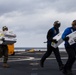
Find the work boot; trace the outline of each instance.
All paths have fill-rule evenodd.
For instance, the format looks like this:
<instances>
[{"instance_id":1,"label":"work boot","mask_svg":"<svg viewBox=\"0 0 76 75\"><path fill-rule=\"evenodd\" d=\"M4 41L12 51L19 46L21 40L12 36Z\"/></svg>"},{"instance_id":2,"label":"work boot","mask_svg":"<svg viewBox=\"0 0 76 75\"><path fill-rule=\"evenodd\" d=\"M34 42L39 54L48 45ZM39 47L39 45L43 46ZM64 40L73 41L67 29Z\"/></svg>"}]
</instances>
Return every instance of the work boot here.
<instances>
[{"instance_id":1,"label":"work boot","mask_svg":"<svg viewBox=\"0 0 76 75\"><path fill-rule=\"evenodd\" d=\"M59 69L60 71L63 70L64 66L64 65L63 63L60 67L59 65Z\"/></svg>"},{"instance_id":2,"label":"work boot","mask_svg":"<svg viewBox=\"0 0 76 75\"><path fill-rule=\"evenodd\" d=\"M72 71L70 70L64 70L62 71L64 75L73 75Z\"/></svg>"},{"instance_id":3,"label":"work boot","mask_svg":"<svg viewBox=\"0 0 76 75\"><path fill-rule=\"evenodd\" d=\"M40 66L43 67L44 67L44 65L42 61L40 59Z\"/></svg>"},{"instance_id":4,"label":"work boot","mask_svg":"<svg viewBox=\"0 0 76 75\"><path fill-rule=\"evenodd\" d=\"M9 65L6 63L4 63L3 66L5 68L9 68Z\"/></svg>"}]
</instances>

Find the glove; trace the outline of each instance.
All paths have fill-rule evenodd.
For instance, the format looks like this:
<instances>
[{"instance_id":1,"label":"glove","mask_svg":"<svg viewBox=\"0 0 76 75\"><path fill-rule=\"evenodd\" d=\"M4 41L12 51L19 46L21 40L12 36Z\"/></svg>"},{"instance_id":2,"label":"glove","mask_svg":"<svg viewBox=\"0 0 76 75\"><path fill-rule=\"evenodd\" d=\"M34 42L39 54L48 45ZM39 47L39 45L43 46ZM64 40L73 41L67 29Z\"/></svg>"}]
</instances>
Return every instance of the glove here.
<instances>
[{"instance_id":1,"label":"glove","mask_svg":"<svg viewBox=\"0 0 76 75\"><path fill-rule=\"evenodd\" d=\"M64 40L64 41L68 41L69 39L69 37L65 37Z\"/></svg>"},{"instance_id":2,"label":"glove","mask_svg":"<svg viewBox=\"0 0 76 75\"><path fill-rule=\"evenodd\" d=\"M56 39L52 39L52 43L53 42L57 43L58 41Z\"/></svg>"}]
</instances>

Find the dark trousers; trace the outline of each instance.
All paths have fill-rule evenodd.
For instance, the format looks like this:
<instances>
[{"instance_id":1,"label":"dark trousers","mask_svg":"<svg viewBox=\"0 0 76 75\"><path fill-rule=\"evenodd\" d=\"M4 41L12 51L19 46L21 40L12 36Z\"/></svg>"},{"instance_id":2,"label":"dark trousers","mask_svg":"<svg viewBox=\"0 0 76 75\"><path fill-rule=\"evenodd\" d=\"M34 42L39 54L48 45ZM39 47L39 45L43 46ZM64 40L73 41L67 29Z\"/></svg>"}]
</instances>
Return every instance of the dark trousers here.
<instances>
[{"instance_id":1,"label":"dark trousers","mask_svg":"<svg viewBox=\"0 0 76 75\"><path fill-rule=\"evenodd\" d=\"M61 57L60 58L59 48L57 47L58 48L53 48L51 45L47 44L47 51L46 52L41 59L42 62L45 63L43 62L47 59L46 58L50 56L53 51L54 53L59 66L63 65L62 64Z\"/></svg>"},{"instance_id":2,"label":"dark trousers","mask_svg":"<svg viewBox=\"0 0 76 75\"><path fill-rule=\"evenodd\" d=\"M76 57L76 48L72 47L65 47L66 49L66 51L68 55L68 59L64 67L64 70L71 70L74 63L76 59L75 55Z\"/></svg>"},{"instance_id":3,"label":"dark trousers","mask_svg":"<svg viewBox=\"0 0 76 75\"><path fill-rule=\"evenodd\" d=\"M0 45L0 57L4 56L4 58L3 63L7 63L8 57L8 49L7 45Z\"/></svg>"}]
</instances>

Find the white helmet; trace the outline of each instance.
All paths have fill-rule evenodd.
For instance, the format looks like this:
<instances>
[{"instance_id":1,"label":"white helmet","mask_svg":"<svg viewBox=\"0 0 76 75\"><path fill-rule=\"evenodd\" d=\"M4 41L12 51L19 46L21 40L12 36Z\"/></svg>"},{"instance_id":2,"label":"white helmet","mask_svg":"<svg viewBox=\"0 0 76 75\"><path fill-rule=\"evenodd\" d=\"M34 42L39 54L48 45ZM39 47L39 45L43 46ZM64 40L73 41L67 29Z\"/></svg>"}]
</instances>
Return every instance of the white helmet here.
<instances>
[{"instance_id":1,"label":"white helmet","mask_svg":"<svg viewBox=\"0 0 76 75\"><path fill-rule=\"evenodd\" d=\"M53 27L60 27L61 23L59 21L55 21L53 25L55 26Z\"/></svg>"}]
</instances>

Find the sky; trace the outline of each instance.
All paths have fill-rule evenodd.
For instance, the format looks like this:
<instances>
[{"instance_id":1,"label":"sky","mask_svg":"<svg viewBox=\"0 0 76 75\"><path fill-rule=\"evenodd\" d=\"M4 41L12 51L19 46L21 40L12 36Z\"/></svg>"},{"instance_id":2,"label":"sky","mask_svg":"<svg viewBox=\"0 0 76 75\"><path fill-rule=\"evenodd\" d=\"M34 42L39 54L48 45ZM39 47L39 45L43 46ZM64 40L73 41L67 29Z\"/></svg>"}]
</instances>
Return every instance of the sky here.
<instances>
[{"instance_id":1,"label":"sky","mask_svg":"<svg viewBox=\"0 0 76 75\"><path fill-rule=\"evenodd\" d=\"M15 43L15 47L46 47L46 44L42 43L45 42L47 40L46 37L48 31L52 26L53 28L53 25L54 21L59 20L61 23L60 32L64 31L66 27L72 26L71 25L72 21L76 19L76 0L0 0L0 30L1 30L3 26L7 26L9 29L9 31L13 31L17 36L17 42ZM63 45L64 44L60 45L63 46Z\"/></svg>"}]
</instances>

